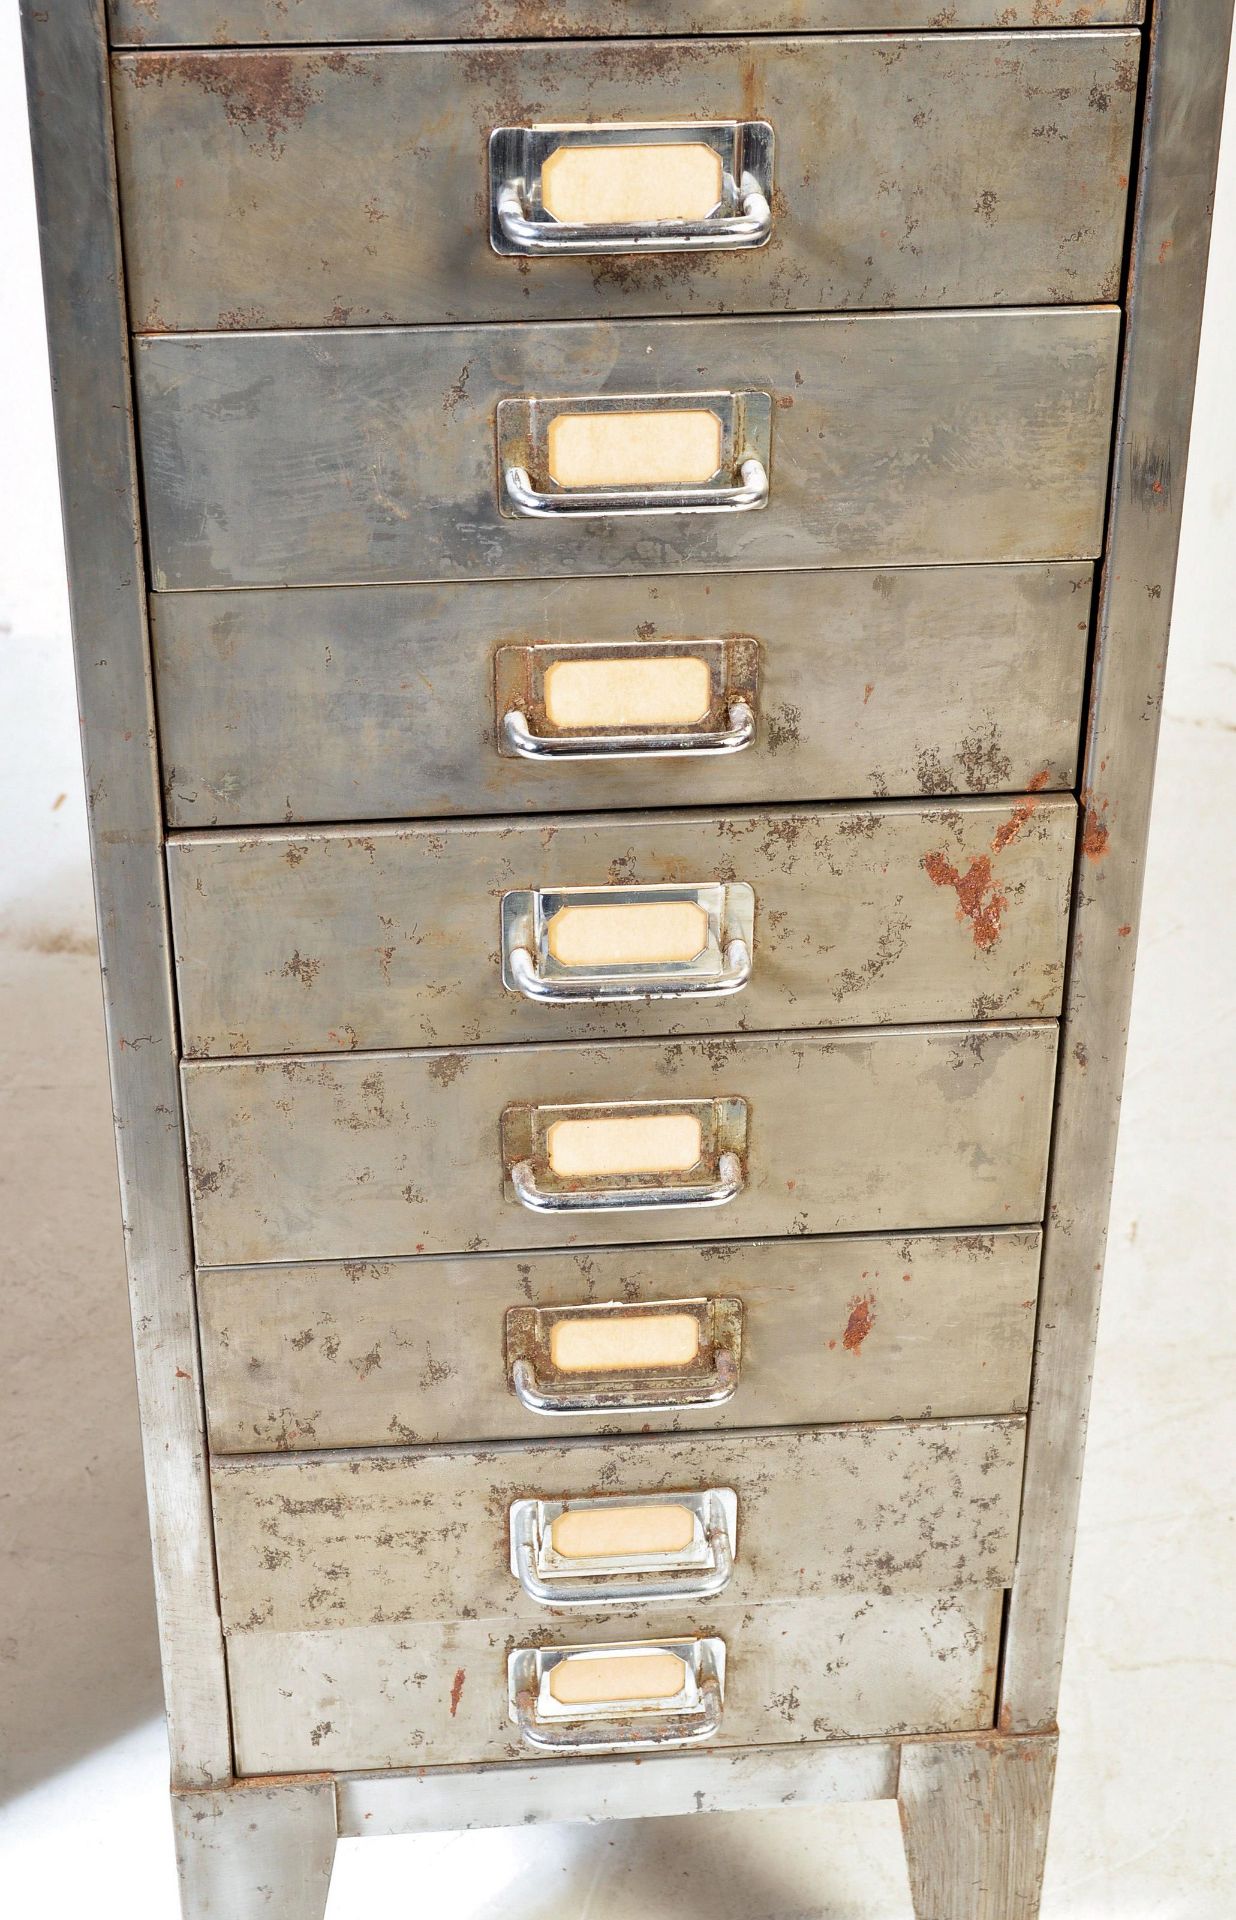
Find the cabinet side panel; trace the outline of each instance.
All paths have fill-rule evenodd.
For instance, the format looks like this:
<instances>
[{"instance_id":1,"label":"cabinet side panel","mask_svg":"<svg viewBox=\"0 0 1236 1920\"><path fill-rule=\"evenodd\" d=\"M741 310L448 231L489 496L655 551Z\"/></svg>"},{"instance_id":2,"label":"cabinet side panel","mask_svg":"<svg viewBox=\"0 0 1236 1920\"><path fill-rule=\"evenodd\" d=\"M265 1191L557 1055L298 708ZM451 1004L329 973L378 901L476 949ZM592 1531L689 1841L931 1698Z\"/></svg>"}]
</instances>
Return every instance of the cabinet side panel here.
<instances>
[{"instance_id":1,"label":"cabinet side panel","mask_svg":"<svg viewBox=\"0 0 1236 1920\"><path fill-rule=\"evenodd\" d=\"M121 258L117 223L102 0L22 1L63 507L120 1177L174 1779L180 1785L208 1784L231 1774L230 1740L208 1500L203 1415L176 1067L177 1043L170 976L156 744L146 639L143 565L137 503Z\"/></svg>"},{"instance_id":2,"label":"cabinet side panel","mask_svg":"<svg viewBox=\"0 0 1236 1920\"><path fill-rule=\"evenodd\" d=\"M1082 780L1084 811L1058 1092L1018 1571L1012 1592L1000 1724L1017 1732L1049 1728L1055 1717L1128 1025L1166 651L1176 568L1233 0L1156 0L1153 10L1147 101L1128 301L1126 357L1118 416L1112 500Z\"/></svg>"}]
</instances>

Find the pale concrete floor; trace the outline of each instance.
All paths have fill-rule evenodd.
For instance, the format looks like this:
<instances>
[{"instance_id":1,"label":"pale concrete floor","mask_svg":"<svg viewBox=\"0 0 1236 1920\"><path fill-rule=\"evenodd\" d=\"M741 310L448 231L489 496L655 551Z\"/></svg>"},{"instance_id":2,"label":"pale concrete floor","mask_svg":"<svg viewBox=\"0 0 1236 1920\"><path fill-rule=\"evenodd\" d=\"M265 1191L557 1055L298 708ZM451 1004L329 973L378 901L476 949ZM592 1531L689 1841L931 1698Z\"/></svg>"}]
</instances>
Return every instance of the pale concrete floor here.
<instances>
[{"instance_id":1,"label":"pale concrete floor","mask_svg":"<svg viewBox=\"0 0 1236 1920\"><path fill-rule=\"evenodd\" d=\"M1062 1718L1064 1737L1044 1920L1228 1920L1236 1904L1230 1791L1232 1523L1225 1497L1231 1454L1233 1031L1231 820L1236 817L1236 757L1231 720L1168 715L1165 730ZM5 1779L15 1798L0 1819L4 1884L21 1896L11 1912L53 1920L83 1912L162 1920L174 1911L155 1647L94 960L45 926L28 944L0 943L0 1029L9 1045L0 1085L0 1204L8 1227L3 1271L7 1571L0 1709L11 1733ZM329 1920L420 1913L458 1920L649 1920L909 1920L909 1902L892 1808L865 1808L347 1844L341 1851Z\"/></svg>"}]
</instances>

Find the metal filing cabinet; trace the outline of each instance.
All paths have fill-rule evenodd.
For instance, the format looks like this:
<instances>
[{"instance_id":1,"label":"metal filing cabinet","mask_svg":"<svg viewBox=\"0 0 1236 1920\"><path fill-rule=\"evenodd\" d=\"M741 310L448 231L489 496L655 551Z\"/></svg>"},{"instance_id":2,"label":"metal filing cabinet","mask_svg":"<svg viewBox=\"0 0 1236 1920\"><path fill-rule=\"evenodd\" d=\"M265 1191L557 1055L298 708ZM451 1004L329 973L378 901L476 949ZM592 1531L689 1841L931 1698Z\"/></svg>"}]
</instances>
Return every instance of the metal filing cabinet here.
<instances>
[{"instance_id":1,"label":"metal filing cabinet","mask_svg":"<svg viewBox=\"0 0 1236 1920\"><path fill-rule=\"evenodd\" d=\"M1056 1745L1056 1698L1232 0L936 1L448 0L23 0L118 1139L187 1920L322 1920L336 1836L895 1797L918 1920L1031 1920L1038 1908Z\"/></svg>"}]
</instances>

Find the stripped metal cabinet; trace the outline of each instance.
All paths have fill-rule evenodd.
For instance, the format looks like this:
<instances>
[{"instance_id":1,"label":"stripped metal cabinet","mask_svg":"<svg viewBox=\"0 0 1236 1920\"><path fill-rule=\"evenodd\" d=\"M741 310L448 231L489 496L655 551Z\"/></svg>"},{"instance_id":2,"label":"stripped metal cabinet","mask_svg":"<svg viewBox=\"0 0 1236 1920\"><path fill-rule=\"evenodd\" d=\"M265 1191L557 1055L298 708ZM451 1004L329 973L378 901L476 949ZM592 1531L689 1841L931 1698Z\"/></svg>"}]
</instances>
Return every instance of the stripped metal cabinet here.
<instances>
[{"instance_id":1,"label":"stripped metal cabinet","mask_svg":"<svg viewBox=\"0 0 1236 1920\"><path fill-rule=\"evenodd\" d=\"M315 0L23 0L99 920L186 1917L321 1920L336 1836L895 1797L919 1920L1034 1920L1047 1840L1061 1649L1233 0L1098 0L1089 5L769 0L751 7Z\"/></svg>"}]
</instances>

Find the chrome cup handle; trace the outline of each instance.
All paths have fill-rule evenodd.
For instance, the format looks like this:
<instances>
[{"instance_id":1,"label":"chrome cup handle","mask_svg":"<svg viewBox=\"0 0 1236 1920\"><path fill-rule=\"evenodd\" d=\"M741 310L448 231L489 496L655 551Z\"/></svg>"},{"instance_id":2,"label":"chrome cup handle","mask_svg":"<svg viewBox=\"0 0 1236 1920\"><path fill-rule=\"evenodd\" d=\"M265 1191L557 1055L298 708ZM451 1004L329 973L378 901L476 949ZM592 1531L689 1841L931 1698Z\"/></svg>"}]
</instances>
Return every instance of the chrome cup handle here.
<instances>
[{"instance_id":1,"label":"chrome cup handle","mask_svg":"<svg viewBox=\"0 0 1236 1920\"><path fill-rule=\"evenodd\" d=\"M549 979L540 972L535 954L520 946L511 950L506 959L512 987L528 1000L543 1004L594 1003L617 999L628 1000L683 997L704 998L728 997L741 991L751 979L752 957L744 939L734 935L724 946L722 971L693 977L685 968L679 975L649 973L643 980L636 976L610 981L594 973L579 981L556 975Z\"/></svg>"},{"instance_id":2,"label":"chrome cup handle","mask_svg":"<svg viewBox=\"0 0 1236 1920\"><path fill-rule=\"evenodd\" d=\"M719 1406L731 1400L737 1391L740 1372L733 1353L727 1348L716 1349L712 1373L702 1380L698 1375L685 1382L658 1378L642 1390L625 1381L620 1391L600 1381L590 1388L580 1385L569 1391L548 1388L539 1380L532 1362L524 1358L515 1359L510 1372L511 1387L525 1410L547 1416L579 1416L623 1411L662 1412Z\"/></svg>"},{"instance_id":3,"label":"chrome cup handle","mask_svg":"<svg viewBox=\"0 0 1236 1920\"><path fill-rule=\"evenodd\" d=\"M705 1538L713 1561L709 1567L641 1573L634 1568L589 1577L545 1579L537 1570L538 1537L532 1503L519 1515L513 1552L521 1589L536 1603L548 1606L608 1606L621 1603L646 1603L708 1599L720 1594L732 1578L734 1563L729 1531L723 1507L714 1495L709 1504Z\"/></svg>"},{"instance_id":4,"label":"chrome cup handle","mask_svg":"<svg viewBox=\"0 0 1236 1920\"><path fill-rule=\"evenodd\" d=\"M722 1723L722 1698L719 1678L706 1673L699 1682L700 1711L688 1714L668 1714L661 1716L631 1715L619 1720L547 1722L537 1718L535 1696L525 1690L516 1695L515 1716L520 1735L528 1745L546 1752L577 1753L640 1746L658 1748L701 1743L717 1737Z\"/></svg>"},{"instance_id":5,"label":"chrome cup handle","mask_svg":"<svg viewBox=\"0 0 1236 1920\"><path fill-rule=\"evenodd\" d=\"M504 238L518 253L534 255L576 255L678 251L694 252L758 248L766 244L771 236L773 217L769 200L756 180L745 171L738 185L736 213L697 220L678 219L656 222L575 224L529 219L519 182L505 181L498 188L495 204L496 220Z\"/></svg>"},{"instance_id":6,"label":"chrome cup handle","mask_svg":"<svg viewBox=\"0 0 1236 1920\"><path fill-rule=\"evenodd\" d=\"M753 745L756 735L756 718L748 702L736 698L727 709L728 726L709 733L615 733L538 735L532 731L525 715L515 707L504 714L502 724L505 747L512 753L527 760L552 761L696 756L717 757L736 754Z\"/></svg>"},{"instance_id":7,"label":"chrome cup handle","mask_svg":"<svg viewBox=\"0 0 1236 1920\"><path fill-rule=\"evenodd\" d=\"M580 489L549 493L538 492L524 466L503 467L503 489L507 506L518 517L549 519L681 513L743 512L765 507L769 497L769 476L763 461L749 452L738 461L740 484L719 487Z\"/></svg>"},{"instance_id":8,"label":"chrome cup handle","mask_svg":"<svg viewBox=\"0 0 1236 1920\"><path fill-rule=\"evenodd\" d=\"M701 1743L715 1738L721 1729L723 1710L722 1681L709 1642L700 1645L697 1679L697 1704L691 1712L635 1713L586 1719L545 1720L538 1715L536 1693L529 1687L520 1687L511 1698L512 1716L525 1743L545 1752L574 1753L603 1750L655 1749Z\"/></svg>"},{"instance_id":9,"label":"chrome cup handle","mask_svg":"<svg viewBox=\"0 0 1236 1920\"><path fill-rule=\"evenodd\" d=\"M739 1196L746 1182L739 1155L725 1150L719 1155L717 1180L709 1184L560 1190L548 1191L538 1186L536 1169L531 1161L521 1161L510 1168L510 1181L515 1196L522 1205L536 1213L553 1213L639 1210L644 1211L712 1207L728 1204Z\"/></svg>"}]
</instances>

